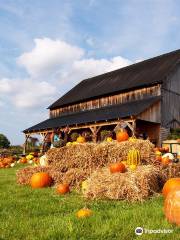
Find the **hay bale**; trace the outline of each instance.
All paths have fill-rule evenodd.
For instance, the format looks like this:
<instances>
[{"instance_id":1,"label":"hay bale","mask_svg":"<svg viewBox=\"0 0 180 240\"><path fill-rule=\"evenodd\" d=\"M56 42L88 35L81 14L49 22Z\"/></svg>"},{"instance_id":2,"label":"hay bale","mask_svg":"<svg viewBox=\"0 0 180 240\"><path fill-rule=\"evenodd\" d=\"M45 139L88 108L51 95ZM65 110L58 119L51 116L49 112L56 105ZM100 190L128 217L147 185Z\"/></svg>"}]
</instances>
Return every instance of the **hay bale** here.
<instances>
[{"instance_id":1,"label":"hay bale","mask_svg":"<svg viewBox=\"0 0 180 240\"><path fill-rule=\"evenodd\" d=\"M87 182L88 187L83 193L86 198L91 199L114 199L119 200L138 201L142 201L150 196L154 193L159 191L160 189L158 182L158 175L159 173L156 168L152 165L147 165L145 166L139 166L136 171L128 171L124 173L119 173L111 174L108 168L103 168L94 172L88 179Z\"/></svg>"},{"instance_id":2,"label":"hay bale","mask_svg":"<svg viewBox=\"0 0 180 240\"><path fill-rule=\"evenodd\" d=\"M169 179L171 178L180 177L180 163L173 163L171 164L170 164L166 166L161 166L163 165L158 166L159 176L161 184L161 187L163 187L164 183Z\"/></svg>"},{"instance_id":3,"label":"hay bale","mask_svg":"<svg viewBox=\"0 0 180 240\"><path fill-rule=\"evenodd\" d=\"M24 185L28 185L30 184L30 180L32 175L37 172L47 172L49 169L49 167L44 167L38 166L36 167L31 166L18 170L16 174L17 178L17 183L20 184Z\"/></svg>"},{"instance_id":4,"label":"hay bale","mask_svg":"<svg viewBox=\"0 0 180 240\"><path fill-rule=\"evenodd\" d=\"M91 143L80 144L67 146L59 148L50 149L47 153L48 165L58 167L62 171L66 171L71 168L80 168L85 170L88 169L94 170L98 167L103 167L110 163L120 161L126 160L129 149L135 148L140 151L141 156L142 164L151 164L155 159L155 155L153 149L154 145L150 141L137 139L136 142L126 141L119 143L117 141L109 142L103 142L99 144Z\"/></svg>"}]
</instances>

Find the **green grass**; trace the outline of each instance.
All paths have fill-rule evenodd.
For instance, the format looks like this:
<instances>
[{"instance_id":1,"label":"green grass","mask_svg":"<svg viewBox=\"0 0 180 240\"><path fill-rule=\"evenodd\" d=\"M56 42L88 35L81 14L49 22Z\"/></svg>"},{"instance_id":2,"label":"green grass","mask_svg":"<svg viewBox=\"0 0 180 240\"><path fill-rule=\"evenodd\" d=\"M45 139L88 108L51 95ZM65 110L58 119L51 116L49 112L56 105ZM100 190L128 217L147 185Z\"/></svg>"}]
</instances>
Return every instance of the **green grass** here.
<instances>
[{"instance_id":1,"label":"green grass","mask_svg":"<svg viewBox=\"0 0 180 240\"><path fill-rule=\"evenodd\" d=\"M163 203L162 197L157 197L142 203L136 203L132 204L121 201L85 201L78 193L73 193L63 196L56 195L54 189L50 188L33 190L29 187L20 186L16 184L16 177L15 175L17 168L11 169L0 169L0 239L7 240L19 239L38 240L75 239L79 240L96 239L100 240L103 239L109 240L116 239L126 240L137 239L166 239L177 240L179 236L180 232L178 228L170 224L165 220L162 209ZM134 230L138 225L147 229L173 229L173 234L144 234L141 236L136 236ZM77 211L84 206L86 206L92 209L94 214L90 218L82 219L77 219L76 214Z\"/></svg>"}]
</instances>

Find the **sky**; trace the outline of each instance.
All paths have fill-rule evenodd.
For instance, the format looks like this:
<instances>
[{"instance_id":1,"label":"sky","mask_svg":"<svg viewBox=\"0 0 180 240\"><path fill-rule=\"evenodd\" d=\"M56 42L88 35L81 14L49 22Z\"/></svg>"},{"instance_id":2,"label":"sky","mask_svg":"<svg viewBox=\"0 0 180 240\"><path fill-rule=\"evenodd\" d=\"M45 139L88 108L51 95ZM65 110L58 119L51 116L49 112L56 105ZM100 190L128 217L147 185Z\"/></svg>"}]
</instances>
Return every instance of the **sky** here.
<instances>
[{"instance_id":1,"label":"sky","mask_svg":"<svg viewBox=\"0 0 180 240\"><path fill-rule=\"evenodd\" d=\"M130 64L180 48L180 0L27 0L0 0L0 133L4 134L8 137L12 144L22 144L24 140L22 132L25 129L48 118L48 112L47 107L69 90L77 83L86 78L126 66Z\"/></svg>"}]
</instances>

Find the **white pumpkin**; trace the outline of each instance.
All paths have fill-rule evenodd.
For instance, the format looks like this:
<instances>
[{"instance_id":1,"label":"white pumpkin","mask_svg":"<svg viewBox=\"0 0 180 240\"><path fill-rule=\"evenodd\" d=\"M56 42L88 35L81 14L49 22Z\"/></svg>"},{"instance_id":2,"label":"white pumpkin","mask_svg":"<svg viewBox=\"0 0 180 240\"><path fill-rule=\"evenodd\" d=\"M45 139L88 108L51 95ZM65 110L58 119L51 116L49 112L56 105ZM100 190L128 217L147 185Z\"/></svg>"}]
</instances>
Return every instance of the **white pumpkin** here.
<instances>
[{"instance_id":1,"label":"white pumpkin","mask_svg":"<svg viewBox=\"0 0 180 240\"><path fill-rule=\"evenodd\" d=\"M166 158L167 157L171 160L175 159L174 158L174 155L171 153L167 153L163 155L162 158Z\"/></svg>"},{"instance_id":2,"label":"white pumpkin","mask_svg":"<svg viewBox=\"0 0 180 240\"><path fill-rule=\"evenodd\" d=\"M9 166L14 167L15 165L15 163L11 163L11 165Z\"/></svg>"},{"instance_id":3,"label":"white pumpkin","mask_svg":"<svg viewBox=\"0 0 180 240\"><path fill-rule=\"evenodd\" d=\"M40 166L47 166L48 164L47 158L46 154L41 157L40 158Z\"/></svg>"}]
</instances>

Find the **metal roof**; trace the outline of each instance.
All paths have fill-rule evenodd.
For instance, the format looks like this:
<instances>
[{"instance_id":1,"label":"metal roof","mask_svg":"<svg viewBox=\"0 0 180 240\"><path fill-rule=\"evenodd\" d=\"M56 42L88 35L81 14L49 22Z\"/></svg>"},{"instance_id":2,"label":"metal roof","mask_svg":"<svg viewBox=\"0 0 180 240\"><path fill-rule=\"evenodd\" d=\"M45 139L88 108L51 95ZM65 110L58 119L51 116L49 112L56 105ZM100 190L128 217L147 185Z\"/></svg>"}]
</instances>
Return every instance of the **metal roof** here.
<instances>
[{"instance_id":1,"label":"metal roof","mask_svg":"<svg viewBox=\"0 0 180 240\"><path fill-rule=\"evenodd\" d=\"M151 97L146 99L120 104L108 106L101 108L84 111L79 112L62 116L55 118L48 119L23 131L25 133L30 132L55 128L67 126L71 126L77 124L91 123L100 121L113 120L120 118L123 118L131 116L136 116L148 108L153 104L160 100L160 96L156 96L158 97Z\"/></svg>"},{"instance_id":2,"label":"metal roof","mask_svg":"<svg viewBox=\"0 0 180 240\"><path fill-rule=\"evenodd\" d=\"M180 49L172 52L156 57L134 64L128 66L120 69L97 76L87 79L82 81L63 96L51 105L48 108L53 109L60 107L92 99L102 96L112 95L119 92L123 92L152 85L163 82L167 75L175 65L179 62L180 58Z\"/></svg>"}]
</instances>

